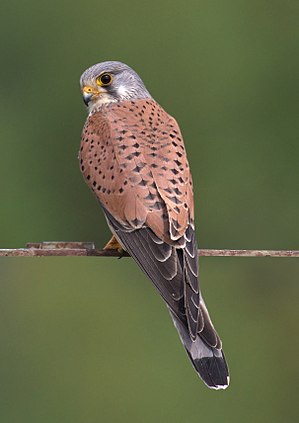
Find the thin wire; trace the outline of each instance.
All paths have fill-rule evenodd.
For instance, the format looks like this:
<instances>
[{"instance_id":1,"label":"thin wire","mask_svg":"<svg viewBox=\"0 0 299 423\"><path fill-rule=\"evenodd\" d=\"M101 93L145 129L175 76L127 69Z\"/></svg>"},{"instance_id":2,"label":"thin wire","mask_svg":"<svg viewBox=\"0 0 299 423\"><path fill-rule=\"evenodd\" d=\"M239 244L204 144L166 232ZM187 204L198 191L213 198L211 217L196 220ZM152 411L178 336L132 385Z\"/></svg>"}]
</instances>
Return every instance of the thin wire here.
<instances>
[{"instance_id":1,"label":"thin wire","mask_svg":"<svg viewBox=\"0 0 299 423\"><path fill-rule=\"evenodd\" d=\"M0 257L30 257L53 256L84 256L107 257L129 257L128 253L115 250L101 250L96 248L94 243L88 242L43 242L41 243L27 243L26 248L10 249L0 249ZM202 257L293 257L299 257L299 250L253 250L219 249L198 249L198 255Z\"/></svg>"}]
</instances>

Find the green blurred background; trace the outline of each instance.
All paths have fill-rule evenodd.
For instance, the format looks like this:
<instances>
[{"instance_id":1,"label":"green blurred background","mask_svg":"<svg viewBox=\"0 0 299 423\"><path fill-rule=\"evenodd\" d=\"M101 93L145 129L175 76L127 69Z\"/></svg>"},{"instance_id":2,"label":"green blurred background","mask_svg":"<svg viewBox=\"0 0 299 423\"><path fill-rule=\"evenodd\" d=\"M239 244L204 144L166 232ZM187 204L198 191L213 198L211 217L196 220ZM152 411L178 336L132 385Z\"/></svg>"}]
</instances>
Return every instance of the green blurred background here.
<instances>
[{"instance_id":1,"label":"green blurred background","mask_svg":"<svg viewBox=\"0 0 299 423\"><path fill-rule=\"evenodd\" d=\"M86 67L104 60L118 60L128 63L140 74L152 94L181 124L194 178L198 238L201 248L230 248L298 249L299 230L298 219L299 198L298 187L298 79L299 5L297 0L242 0L212 1L204 0L100 1L74 1L1 0L1 91L0 114L1 142L0 193L1 197L0 248L21 247L26 243L47 240L90 240L102 246L110 236L99 207L83 181L77 161L81 130L86 116L77 81ZM0 423L105 422L293 422L297 420L298 365L298 287L299 259L201 258L202 287L214 321L222 337L231 372L231 387L225 392L209 391L197 377L188 361L165 307L151 285L130 259L64 258L1 258L0 266Z\"/></svg>"}]
</instances>

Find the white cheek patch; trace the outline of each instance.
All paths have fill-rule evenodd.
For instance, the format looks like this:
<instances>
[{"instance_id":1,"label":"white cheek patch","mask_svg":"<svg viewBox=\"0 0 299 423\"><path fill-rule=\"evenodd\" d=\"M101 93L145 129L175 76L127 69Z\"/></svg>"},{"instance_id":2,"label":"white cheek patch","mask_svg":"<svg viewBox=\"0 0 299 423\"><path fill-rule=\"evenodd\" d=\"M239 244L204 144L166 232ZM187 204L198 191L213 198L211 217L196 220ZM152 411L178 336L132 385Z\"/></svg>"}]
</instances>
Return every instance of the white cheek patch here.
<instances>
[{"instance_id":1,"label":"white cheek patch","mask_svg":"<svg viewBox=\"0 0 299 423\"><path fill-rule=\"evenodd\" d=\"M127 97L128 95L128 91L126 87L122 85L120 85L117 90L118 95L121 97Z\"/></svg>"}]
</instances>

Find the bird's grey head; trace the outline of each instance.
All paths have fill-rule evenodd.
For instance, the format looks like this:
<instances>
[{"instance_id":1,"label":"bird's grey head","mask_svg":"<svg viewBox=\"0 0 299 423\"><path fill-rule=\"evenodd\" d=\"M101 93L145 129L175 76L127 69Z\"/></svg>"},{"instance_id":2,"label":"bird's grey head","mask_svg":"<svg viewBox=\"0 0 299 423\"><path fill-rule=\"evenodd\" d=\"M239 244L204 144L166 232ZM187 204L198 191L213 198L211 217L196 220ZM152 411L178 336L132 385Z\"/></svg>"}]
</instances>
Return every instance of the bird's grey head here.
<instances>
[{"instance_id":1,"label":"bird's grey head","mask_svg":"<svg viewBox=\"0 0 299 423\"><path fill-rule=\"evenodd\" d=\"M125 100L145 98L151 98L150 95L141 79L135 71L125 64L115 61L106 61L90 67L83 73L80 79L80 83L84 102L88 106L89 112L92 112L99 109L104 104Z\"/></svg>"}]
</instances>

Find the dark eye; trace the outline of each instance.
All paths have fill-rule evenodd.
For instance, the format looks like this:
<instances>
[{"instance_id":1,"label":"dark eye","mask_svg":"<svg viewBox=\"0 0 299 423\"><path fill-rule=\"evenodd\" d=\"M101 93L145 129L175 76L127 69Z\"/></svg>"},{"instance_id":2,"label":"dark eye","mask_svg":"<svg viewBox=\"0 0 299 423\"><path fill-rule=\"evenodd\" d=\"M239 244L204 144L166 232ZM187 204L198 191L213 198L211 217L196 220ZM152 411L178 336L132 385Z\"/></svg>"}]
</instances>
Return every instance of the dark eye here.
<instances>
[{"instance_id":1,"label":"dark eye","mask_svg":"<svg viewBox=\"0 0 299 423\"><path fill-rule=\"evenodd\" d=\"M111 74L107 73L104 73L98 77L97 78L97 84L101 86L106 86L110 85L112 81L112 77Z\"/></svg>"}]
</instances>

